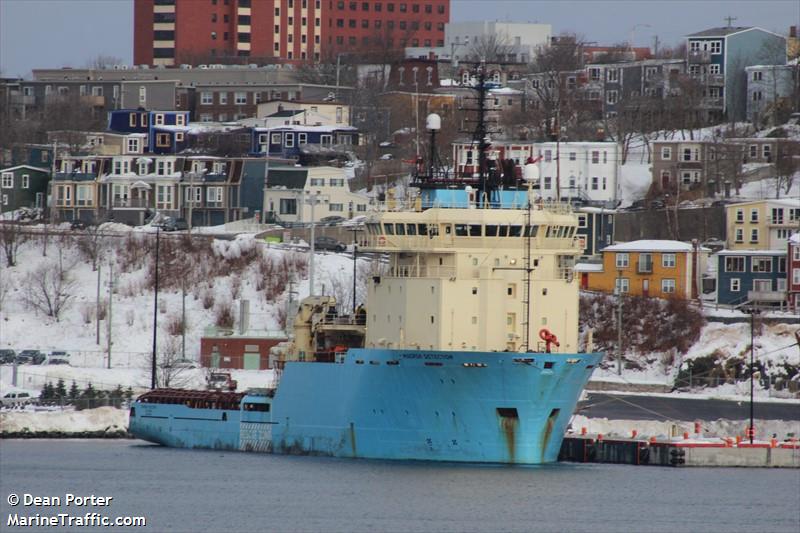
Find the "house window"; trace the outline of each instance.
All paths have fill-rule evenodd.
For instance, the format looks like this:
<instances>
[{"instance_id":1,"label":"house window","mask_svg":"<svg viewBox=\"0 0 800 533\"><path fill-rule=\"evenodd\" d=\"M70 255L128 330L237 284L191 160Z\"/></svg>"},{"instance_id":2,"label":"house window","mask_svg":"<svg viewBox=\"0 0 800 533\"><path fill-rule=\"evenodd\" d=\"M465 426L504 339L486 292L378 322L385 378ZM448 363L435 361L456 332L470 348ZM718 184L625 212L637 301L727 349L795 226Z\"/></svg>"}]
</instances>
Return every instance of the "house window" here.
<instances>
[{"instance_id":1,"label":"house window","mask_svg":"<svg viewBox=\"0 0 800 533\"><path fill-rule=\"evenodd\" d=\"M206 199L209 204L218 204L222 202L222 187L208 187L206 191Z\"/></svg>"},{"instance_id":2,"label":"house window","mask_svg":"<svg viewBox=\"0 0 800 533\"><path fill-rule=\"evenodd\" d=\"M329 206L329 210L332 212L342 212L343 210L343 204L341 203L331 203Z\"/></svg>"},{"instance_id":3,"label":"house window","mask_svg":"<svg viewBox=\"0 0 800 533\"><path fill-rule=\"evenodd\" d=\"M87 185L78 185L76 188L76 206L89 206L93 205L93 186Z\"/></svg>"},{"instance_id":4,"label":"house window","mask_svg":"<svg viewBox=\"0 0 800 533\"><path fill-rule=\"evenodd\" d=\"M752 229L751 228L750 243L758 243L759 239L759 230L756 228Z\"/></svg>"},{"instance_id":5,"label":"house window","mask_svg":"<svg viewBox=\"0 0 800 533\"><path fill-rule=\"evenodd\" d=\"M662 253L662 267L667 268L674 268L676 265L676 254L672 253Z\"/></svg>"},{"instance_id":6,"label":"house window","mask_svg":"<svg viewBox=\"0 0 800 533\"><path fill-rule=\"evenodd\" d=\"M762 147L762 156L765 160L769 160L771 157L771 145L765 143Z\"/></svg>"},{"instance_id":7,"label":"house window","mask_svg":"<svg viewBox=\"0 0 800 533\"><path fill-rule=\"evenodd\" d=\"M581 228L586 228L587 226L587 215L583 214L579 214L578 217L578 227Z\"/></svg>"},{"instance_id":8,"label":"house window","mask_svg":"<svg viewBox=\"0 0 800 533\"><path fill-rule=\"evenodd\" d=\"M173 201L173 185L157 185L157 198L156 207L159 209L171 209Z\"/></svg>"},{"instance_id":9,"label":"house window","mask_svg":"<svg viewBox=\"0 0 800 533\"><path fill-rule=\"evenodd\" d=\"M729 256L725 258L725 272L745 272L745 258L742 256Z\"/></svg>"},{"instance_id":10,"label":"house window","mask_svg":"<svg viewBox=\"0 0 800 533\"><path fill-rule=\"evenodd\" d=\"M772 216L771 217L771 223L778 225L783 224L784 220L784 210L781 208L773 208L771 211Z\"/></svg>"},{"instance_id":11,"label":"house window","mask_svg":"<svg viewBox=\"0 0 800 533\"><path fill-rule=\"evenodd\" d=\"M762 279L758 280L753 280L753 290L757 292L768 292L772 291L772 281L768 279Z\"/></svg>"},{"instance_id":12,"label":"house window","mask_svg":"<svg viewBox=\"0 0 800 533\"><path fill-rule=\"evenodd\" d=\"M270 144L275 144L280 145L281 143L281 134L279 133L272 133L271 136Z\"/></svg>"},{"instance_id":13,"label":"house window","mask_svg":"<svg viewBox=\"0 0 800 533\"><path fill-rule=\"evenodd\" d=\"M304 145L307 144L307 133L298 133L298 146Z\"/></svg>"},{"instance_id":14,"label":"house window","mask_svg":"<svg viewBox=\"0 0 800 533\"><path fill-rule=\"evenodd\" d=\"M710 53L716 55L721 53L721 41L711 41L710 44Z\"/></svg>"},{"instance_id":15,"label":"house window","mask_svg":"<svg viewBox=\"0 0 800 533\"><path fill-rule=\"evenodd\" d=\"M238 105L242 105L247 104L247 93L245 92L236 92L235 95L235 104Z\"/></svg>"},{"instance_id":16,"label":"house window","mask_svg":"<svg viewBox=\"0 0 800 533\"><path fill-rule=\"evenodd\" d=\"M594 164L598 164L599 162L599 151L592 151L591 156L591 162Z\"/></svg>"},{"instance_id":17,"label":"house window","mask_svg":"<svg viewBox=\"0 0 800 533\"><path fill-rule=\"evenodd\" d=\"M591 184L592 191L593 190L598 190L599 182L599 178L597 177L592 177Z\"/></svg>"},{"instance_id":18,"label":"house window","mask_svg":"<svg viewBox=\"0 0 800 533\"><path fill-rule=\"evenodd\" d=\"M735 233L735 242L738 243L743 243L744 240L743 235L743 228L736 228Z\"/></svg>"},{"instance_id":19,"label":"house window","mask_svg":"<svg viewBox=\"0 0 800 533\"><path fill-rule=\"evenodd\" d=\"M671 158L672 148L670 147L662 147L661 152L661 159L664 160L670 160Z\"/></svg>"},{"instance_id":20,"label":"house window","mask_svg":"<svg viewBox=\"0 0 800 533\"><path fill-rule=\"evenodd\" d=\"M297 215L297 199L280 199L279 210L279 214L288 215Z\"/></svg>"},{"instance_id":21,"label":"house window","mask_svg":"<svg viewBox=\"0 0 800 533\"><path fill-rule=\"evenodd\" d=\"M551 185L552 179L551 177L544 177L544 189L548 189L547 190L551 189Z\"/></svg>"},{"instance_id":22,"label":"house window","mask_svg":"<svg viewBox=\"0 0 800 533\"><path fill-rule=\"evenodd\" d=\"M2 188L7 189L13 188L13 177L14 177L13 173L6 172L8 173L2 173L2 182L1 184Z\"/></svg>"},{"instance_id":23,"label":"house window","mask_svg":"<svg viewBox=\"0 0 800 533\"><path fill-rule=\"evenodd\" d=\"M607 96L607 104L608 104L612 105L617 103L618 99L618 91L616 90L610 90L606 92Z\"/></svg>"},{"instance_id":24,"label":"house window","mask_svg":"<svg viewBox=\"0 0 800 533\"><path fill-rule=\"evenodd\" d=\"M140 144L138 138L131 138L127 139L127 152L130 153L139 153L139 148Z\"/></svg>"},{"instance_id":25,"label":"house window","mask_svg":"<svg viewBox=\"0 0 800 533\"><path fill-rule=\"evenodd\" d=\"M294 147L294 133L287 133L285 134L284 145L285 147L290 148Z\"/></svg>"},{"instance_id":26,"label":"house window","mask_svg":"<svg viewBox=\"0 0 800 533\"><path fill-rule=\"evenodd\" d=\"M157 134L156 137L156 146L159 147L169 147L171 143L170 142L170 134L169 134L163 133L165 134Z\"/></svg>"},{"instance_id":27,"label":"house window","mask_svg":"<svg viewBox=\"0 0 800 533\"><path fill-rule=\"evenodd\" d=\"M758 209L751 209L750 214L750 222L753 223L757 223L759 219L759 213Z\"/></svg>"},{"instance_id":28,"label":"house window","mask_svg":"<svg viewBox=\"0 0 800 533\"><path fill-rule=\"evenodd\" d=\"M627 268L629 265L629 253L616 253L615 264L616 268Z\"/></svg>"},{"instance_id":29,"label":"house window","mask_svg":"<svg viewBox=\"0 0 800 533\"><path fill-rule=\"evenodd\" d=\"M174 167L174 161L168 160L158 160L156 166L158 176L159 175L168 175L173 173Z\"/></svg>"},{"instance_id":30,"label":"house window","mask_svg":"<svg viewBox=\"0 0 800 533\"><path fill-rule=\"evenodd\" d=\"M615 294L625 293L629 293L629 278L615 278Z\"/></svg>"},{"instance_id":31,"label":"house window","mask_svg":"<svg viewBox=\"0 0 800 533\"><path fill-rule=\"evenodd\" d=\"M772 272L772 257L752 257L751 270L753 272L767 273Z\"/></svg>"},{"instance_id":32,"label":"house window","mask_svg":"<svg viewBox=\"0 0 800 533\"><path fill-rule=\"evenodd\" d=\"M201 93L201 105L212 105L213 103L213 93L209 91L204 91L202 92Z\"/></svg>"},{"instance_id":33,"label":"house window","mask_svg":"<svg viewBox=\"0 0 800 533\"><path fill-rule=\"evenodd\" d=\"M30 178L29 174L23 174L22 177L22 185L21 185L23 189L27 189L29 188L29 184Z\"/></svg>"},{"instance_id":34,"label":"house window","mask_svg":"<svg viewBox=\"0 0 800 533\"><path fill-rule=\"evenodd\" d=\"M676 284L675 279L662 279L661 285L661 289L662 293L669 294L675 293L676 289Z\"/></svg>"},{"instance_id":35,"label":"house window","mask_svg":"<svg viewBox=\"0 0 800 533\"><path fill-rule=\"evenodd\" d=\"M619 79L619 73L618 69L614 68L609 68L607 71L607 81L612 82L617 82Z\"/></svg>"},{"instance_id":36,"label":"house window","mask_svg":"<svg viewBox=\"0 0 800 533\"><path fill-rule=\"evenodd\" d=\"M741 279L739 278L731 278L730 281L730 292L740 292L741 288Z\"/></svg>"},{"instance_id":37,"label":"house window","mask_svg":"<svg viewBox=\"0 0 800 533\"><path fill-rule=\"evenodd\" d=\"M332 143L332 135L321 135L320 138L320 144L325 145L331 145Z\"/></svg>"},{"instance_id":38,"label":"house window","mask_svg":"<svg viewBox=\"0 0 800 533\"><path fill-rule=\"evenodd\" d=\"M226 92L219 92L218 95L219 104L223 104L223 105L228 103L228 93Z\"/></svg>"}]
</instances>

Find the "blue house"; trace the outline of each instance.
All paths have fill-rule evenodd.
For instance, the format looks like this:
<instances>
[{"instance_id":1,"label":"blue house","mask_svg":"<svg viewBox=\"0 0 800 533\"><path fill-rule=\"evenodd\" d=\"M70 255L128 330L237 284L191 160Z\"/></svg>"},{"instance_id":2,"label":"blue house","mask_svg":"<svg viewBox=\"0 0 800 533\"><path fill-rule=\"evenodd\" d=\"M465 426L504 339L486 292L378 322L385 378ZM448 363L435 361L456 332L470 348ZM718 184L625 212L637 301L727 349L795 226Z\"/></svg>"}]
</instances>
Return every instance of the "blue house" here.
<instances>
[{"instance_id":1,"label":"blue house","mask_svg":"<svg viewBox=\"0 0 800 533\"><path fill-rule=\"evenodd\" d=\"M291 124L265 128L254 128L252 134L252 155L263 155L267 152L270 156L294 159L299 159L302 154L308 151L323 151L340 152L358 144L359 136L357 128L349 126L328 126Z\"/></svg>"},{"instance_id":2,"label":"blue house","mask_svg":"<svg viewBox=\"0 0 800 533\"><path fill-rule=\"evenodd\" d=\"M767 306L782 306L786 303L787 289L787 250L722 250L717 255L717 304L737 306L748 304L755 304Z\"/></svg>"},{"instance_id":3,"label":"blue house","mask_svg":"<svg viewBox=\"0 0 800 533\"><path fill-rule=\"evenodd\" d=\"M702 85L702 99L700 107L709 119L718 120L724 116L729 119L744 120L746 115L747 81L745 67L757 65L785 65L787 60L786 51L786 39L780 35L755 27L735 27L729 26L710 29L687 35L687 62L689 75Z\"/></svg>"},{"instance_id":4,"label":"blue house","mask_svg":"<svg viewBox=\"0 0 800 533\"><path fill-rule=\"evenodd\" d=\"M147 153L162 154L176 153L186 148L186 133L191 114L187 111L150 111L142 109L123 109L109 112L108 130L119 133L144 133L148 134Z\"/></svg>"},{"instance_id":5,"label":"blue house","mask_svg":"<svg viewBox=\"0 0 800 533\"><path fill-rule=\"evenodd\" d=\"M615 210L605 209L593 207L582 207L577 209L578 221L577 237L581 244L583 251L582 255L587 257L598 256L601 250L613 242L614 228Z\"/></svg>"}]
</instances>

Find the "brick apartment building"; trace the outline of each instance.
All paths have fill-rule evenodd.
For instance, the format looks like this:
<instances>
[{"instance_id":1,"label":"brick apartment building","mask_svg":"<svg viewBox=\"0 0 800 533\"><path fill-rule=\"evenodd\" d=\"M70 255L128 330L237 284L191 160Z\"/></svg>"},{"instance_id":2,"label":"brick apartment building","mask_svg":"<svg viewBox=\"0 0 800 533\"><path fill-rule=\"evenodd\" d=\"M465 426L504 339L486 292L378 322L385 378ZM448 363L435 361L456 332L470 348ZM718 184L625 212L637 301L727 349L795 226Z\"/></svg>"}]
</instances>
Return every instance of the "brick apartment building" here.
<instances>
[{"instance_id":1,"label":"brick apartment building","mask_svg":"<svg viewBox=\"0 0 800 533\"><path fill-rule=\"evenodd\" d=\"M386 50L401 50L407 46L443 46L445 26L450 16L450 0L360 1L326 0L135 0L134 15L134 63L150 65L208 64L232 58L255 63L316 61L331 59L344 52L382 53Z\"/></svg>"}]
</instances>

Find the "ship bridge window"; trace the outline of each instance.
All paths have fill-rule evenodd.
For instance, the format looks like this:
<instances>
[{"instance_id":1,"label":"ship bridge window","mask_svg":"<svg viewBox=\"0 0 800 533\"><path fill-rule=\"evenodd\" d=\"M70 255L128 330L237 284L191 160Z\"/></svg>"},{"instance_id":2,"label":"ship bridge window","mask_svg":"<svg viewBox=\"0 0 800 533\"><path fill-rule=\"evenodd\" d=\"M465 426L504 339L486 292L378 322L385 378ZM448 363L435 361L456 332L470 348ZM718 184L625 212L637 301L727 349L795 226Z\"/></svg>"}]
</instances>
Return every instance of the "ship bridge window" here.
<instances>
[{"instance_id":1,"label":"ship bridge window","mask_svg":"<svg viewBox=\"0 0 800 533\"><path fill-rule=\"evenodd\" d=\"M526 227L525 237L529 237L534 238L537 236L538 231L538 227L537 225L533 225L531 226L526 226L525 229Z\"/></svg>"},{"instance_id":2,"label":"ship bridge window","mask_svg":"<svg viewBox=\"0 0 800 533\"><path fill-rule=\"evenodd\" d=\"M445 235L450 235L452 232L452 228L450 224L445 224L444 227L444 231Z\"/></svg>"},{"instance_id":3,"label":"ship bridge window","mask_svg":"<svg viewBox=\"0 0 800 533\"><path fill-rule=\"evenodd\" d=\"M394 235L394 224L385 223L384 226L385 234L390 235Z\"/></svg>"},{"instance_id":4,"label":"ship bridge window","mask_svg":"<svg viewBox=\"0 0 800 533\"><path fill-rule=\"evenodd\" d=\"M396 225L396 234L399 235L405 235L405 224L401 224L399 223L397 224Z\"/></svg>"},{"instance_id":5,"label":"ship bridge window","mask_svg":"<svg viewBox=\"0 0 800 533\"><path fill-rule=\"evenodd\" d=\"M480 237L482 234L482 227L483 226L474 224L469 226L469 235L472 237Z\"/></svg>"},{"instance_id":6,"label":"ship bridge window","mask_svg":"<svg viewBox=\"0 0 800 533\"><path fill-rule=\"evenodd\" d=\"M468 235L467 230L467 225L465 224L455 224L455 235L461 237L466 236Z\"/></svg>"},{"instance_id":7,"label":"ship bridge window","mask_svg":"<svg viewBox=\"0 0 800 533\"><path fill-rule=\"evenodd\" d=\"M421 223L419 224L418 225L418 234L420 235L424 235L428 234L428 231L427 224Z\"/></svg>"},{"instance_id":8,"label":"ship bridge window","mask_svg":"<svg viewBox=\"0 0 800 533\"><path fill-rule=\"evenodd\" d=\"M508 235L508 226L502 225L504 226L499 226L499 237L507 237Z\"/></svg>"},{"instance_id":9,"label":"ship bridge window","mask_svg":"<svg viewBox=\"0 0 800 533\"><path fill-rule=\"evenodd\" d=\"M246 411L269 412L270 410L270 403L244 403L242 408Z\"/></svg>"},{"instance_id":10,"label":"ship bridge window","mask_svg":"<svg viewBox=\"0 0 800 533\"><path fill-rule=\"evenodd\" d=\"M485 228L485 236L490 237L496 237L497 235L498 230L498 226L496 225L486 225Z\"/></svg>"},{"instance_id":11,"label":"ship bridge window","mask_svg":"<svg viewBox=\"0 0 800 533\"><path fill-rule=\"evenodd\" d=\"M550 238L553 234L553 229L551 226L547 226L546 229L546 235L545 233L546 238Z\"/></svg>"},{"instance_id":12,"label":"ship bridge window","mask_svg":"<svg viewBox=\"0 0 800 533\"><path fill-rule=\"evenodd\" d=\"M512 237L520 237L522 234L522 226L518 225L514 225L509 227L509 236Z\"/></svg>"},{"instance_id":13,"label":"ship bridge window","mask_svg":"<svg viewBox=\"0 0 800 533\"><path fill-rule=\"evenodd\" d=\"M417 233L417 225L415 224L408 224L406 230L406 234L409 235L416 235Z\"/></svg>"}]
</instances>

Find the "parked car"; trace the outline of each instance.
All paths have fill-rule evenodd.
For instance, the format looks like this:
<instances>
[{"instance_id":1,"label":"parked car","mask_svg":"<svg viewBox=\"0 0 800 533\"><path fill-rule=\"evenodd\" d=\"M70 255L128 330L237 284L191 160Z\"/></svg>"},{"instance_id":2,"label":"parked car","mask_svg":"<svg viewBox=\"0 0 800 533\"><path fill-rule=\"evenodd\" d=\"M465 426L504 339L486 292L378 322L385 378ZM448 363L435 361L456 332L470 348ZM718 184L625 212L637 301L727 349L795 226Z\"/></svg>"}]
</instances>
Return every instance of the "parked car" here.
<instances>
[{"instance_id":1,"label":"parked car","mask_svg":"<svg viewBox=\"0 0 800 533\"><path fill-rule=\"evenodd\" d=\"M184 231L189 229L188 223L185 219L181 218L176 219L168 218L161 225L162 230L167 232L174 231Z\"/></svg>"},{"instance_id":2,"label":"parked car","mask_svg":"<svg viewBox=\"0 0 800 533\"><path fill-rule=\"evenodd\" d=\"M26 392L9 392L4 395L0 398L0 402L2 406L7 407L26 404L32 400L30 393Z\"/></svg>"},{"instance_id":3,"label":"parked car","mask_svg":"<svg viewBox=\"0 0 800 533\"><path fill-rule=\"evenodd\" d=\"M322 218L321 218L319 222L321 225L334 226L343 222L347 219L341 216L327 216Z\"/></svg>"},{"instance_id":4,"label":"parked car","mask_svg":"<svg viewBox=\"0 0 800 533\"><path fill-rule=\"evenodd\" d=\"M654 200L650 202L650 208L653 209L663 209L665 208L665 204L663 201L659 200Z\"/></svg>"},{"instance_id":5,"label":"parked car","mask_svg":"<svg viewBox=\"0 0 800 533\"><path fill-rule=\"evenodd\" d=\"M86 223L80 219L76 219L71 222L70 227L71 230L82 230L86 229Z\"/></svg>"},{"instance_id":6,"label":"parked car","mask_svg":"<svg viewBox=\"0 0 800 533\"><path fill-rule=\"evenodd\" d=\"M9 349L2 349L0 352L0 364L8 364L13 363L16 357L16 351Z\"/></svg>"},{"instance_id":7,"label":"parked car","mask_svg":"<svg viewBox=\"0 0 800 533\"><path fill-rule=\"evenodd\" d=\"M22 350L17 356L17 364L40 364L44 361L45 355L39 350L32 350Z\"/></svg>"},{"instance_id":8,"label":"parked car","mask_svg":"<svg viewBox=\"0 0 800 533\"><path fill-rule=\"evenodd\" d=\"M52 351L47 358L46 364L51 365L65 364L68 365L70 364L70 360L68 352L63 351Z\"/></svg>"},{"instance_id":9,"label":"parked car","mask_svg":"<svg viewBox=\"0 0 800 533\"><path fill-rule=\"evenodd\" d=\"M315 249L318 250L340 252L344 252L346 249L346 245L336 239L332 237L326 236L320 236L315 238L314 243Z\"/></svg>"},{"instance_id":10,"label":"parked car","mask_svg":"<svg viewBox=\"0 0 800 533\"><path fill-rule=\"evenodd\" d=\"M207 378L207 389L210 390L225 391L223 390L231 391L235 391L238 385L237 381L233 379L230 372L211 372Z\"/></svg>"}]
</instances>

